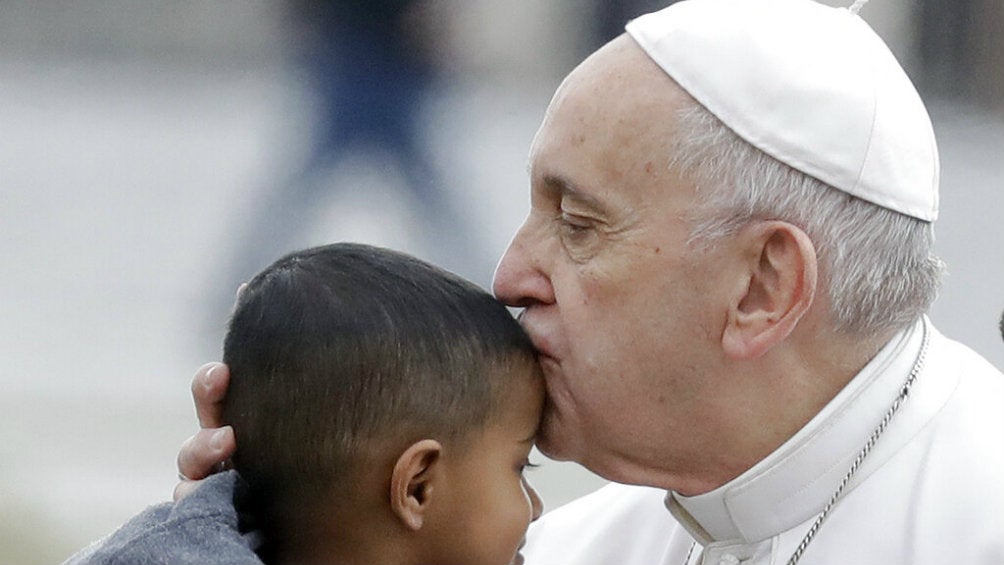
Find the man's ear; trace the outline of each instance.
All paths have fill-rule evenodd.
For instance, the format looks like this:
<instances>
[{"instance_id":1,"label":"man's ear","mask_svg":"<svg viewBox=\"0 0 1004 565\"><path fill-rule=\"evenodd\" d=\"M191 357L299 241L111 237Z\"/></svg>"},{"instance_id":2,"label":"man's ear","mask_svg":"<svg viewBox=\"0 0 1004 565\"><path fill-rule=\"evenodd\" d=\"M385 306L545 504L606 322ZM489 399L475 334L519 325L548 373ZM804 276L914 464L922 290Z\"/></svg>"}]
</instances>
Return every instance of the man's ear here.
<instances>
[{"instance_id":1,"label":"man's ear","mask_svg":"<svg viewBox=\"0 0 1004 565\"><path fill-rule=\"evenodd\" d=\"M818 262L814 246L805 232L791 224L779 221L758 222L739 233L743 254L743 284L737 288L735 299L730 307L723 336L723 348L728 356L735 359L755 359L786 338L794 329L801 318L811 308L816 292Z\"/></svg>"},{"instance_id":2,"label":"man's ear","mask_svg":"<svg viewBox=\"0 0 1004 565\"><path fill-rule=\"evenodd\" d=\"M430 439L423 439L409 446L398 458L392 472L390 488L390 500L392 510L405 526L412 530L418 530L422 527L432 497L438 469L441 463L442 445L437 441Z\"/></svg>"}]
</instances>

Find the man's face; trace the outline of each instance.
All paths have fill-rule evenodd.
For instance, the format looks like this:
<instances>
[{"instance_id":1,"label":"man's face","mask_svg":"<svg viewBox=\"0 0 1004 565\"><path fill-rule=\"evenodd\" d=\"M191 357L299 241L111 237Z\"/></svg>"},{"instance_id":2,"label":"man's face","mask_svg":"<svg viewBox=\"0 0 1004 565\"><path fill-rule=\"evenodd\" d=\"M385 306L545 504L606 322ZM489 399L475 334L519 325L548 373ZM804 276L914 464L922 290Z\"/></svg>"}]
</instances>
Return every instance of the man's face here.
<instances>
[{"instance_id":1,"label":"man's face","mask_svg":"<svg viewBox=\"0 0 1004 565\"><path fill-rule=\"evenodd\" d=\"M508 305L525 307L521 320L540 352L549 393L537 446L554 458L575 460L607 478L624 482L644 482L652 467L681 465L689 444L701 440L690 429L701 416L698 400L713 384L704 375L724 321L716 309L715 251L697 252L687 246L695 187L669 168L675 112L682 92L624 35L586 60L559 88L530 150L531 211L500 263L494 281L494 293Z\"/></svg>"}]
</instances>

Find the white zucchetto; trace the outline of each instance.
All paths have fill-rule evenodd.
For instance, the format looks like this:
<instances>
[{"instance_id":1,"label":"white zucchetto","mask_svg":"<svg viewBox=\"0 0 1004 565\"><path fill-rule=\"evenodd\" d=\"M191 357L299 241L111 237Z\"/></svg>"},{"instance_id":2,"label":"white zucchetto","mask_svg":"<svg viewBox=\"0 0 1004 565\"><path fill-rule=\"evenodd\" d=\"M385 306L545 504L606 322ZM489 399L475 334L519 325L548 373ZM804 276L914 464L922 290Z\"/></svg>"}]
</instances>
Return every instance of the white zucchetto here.
<instances>
[{"instance_id":1,"label":"white zucchetto","mask_svg":"<svg viewBox=\"0 0 1004 565\"><path fill-rule=\"evenodd\" d=\"M938 212L939 159L932 124L918 92L886 45L860 17L845 8L832 8L810 0L685 0L627 23L627 32L659 66L683 88L743 139L775 158L834 187L868 201L927 222L935 220Z\"/></svg>"}]
</instances>

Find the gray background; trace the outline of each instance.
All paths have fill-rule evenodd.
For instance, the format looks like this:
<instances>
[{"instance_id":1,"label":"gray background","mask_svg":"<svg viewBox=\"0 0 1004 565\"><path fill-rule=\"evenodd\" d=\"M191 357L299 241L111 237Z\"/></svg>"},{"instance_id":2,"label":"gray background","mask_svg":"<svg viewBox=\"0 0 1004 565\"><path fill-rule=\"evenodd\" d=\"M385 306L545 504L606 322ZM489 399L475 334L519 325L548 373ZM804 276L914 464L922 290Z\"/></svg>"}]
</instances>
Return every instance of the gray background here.
<instances>
[{"instance_id":1,"label":"gray background","mask_svg":"<svg viewBox=\"0 0 1004 565\"><path fill-rule=\"evenodd\" d=\"M236 286L227 266L256 202L283 182L304 152L313 99L287 58L291 39L278 5L264 0L204 2L22 1L0 3L0 419L0 563L52 563L109 531L148 504L171 496L178 445L197 427L187 386L200 363L218 358L225 313L219 304ZM474 238L486 260L459 270L482 284L527 210L526 155L532 136L558 80L589 50L583 32L592 10L585 1L436 2L449 39L440 56L450 79L427 109L425 135L451 196L480 227ZM925 87L942 151L942 215L938 225L938 250L951 269L932 315L939 328L1004 367L1004 348L996 327L1004 302L1004 158L1004 129L998 83L968 87L932 78ZM295 242L304 245L342 239L364 240L434 257L437 243L424 240L401 189L401 175L378 154L358 153L325 174L333 189ZM914 3L889 0L866 7L863 14L885 35L911 71L921 77ZM603 483L575 465L547 462L530 477L552 508ZM1001 30L999 10L980 18Z\"/></svg>"}]
</instances>

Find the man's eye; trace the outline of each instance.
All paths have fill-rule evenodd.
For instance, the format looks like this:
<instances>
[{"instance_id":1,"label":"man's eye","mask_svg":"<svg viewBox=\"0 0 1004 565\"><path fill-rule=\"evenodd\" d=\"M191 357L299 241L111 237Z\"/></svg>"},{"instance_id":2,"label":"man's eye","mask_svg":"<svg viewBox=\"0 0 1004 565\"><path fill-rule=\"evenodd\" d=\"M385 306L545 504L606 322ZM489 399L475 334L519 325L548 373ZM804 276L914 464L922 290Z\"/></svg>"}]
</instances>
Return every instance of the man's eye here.
<instances>
[{"instance_id":1,"label":"man's eye","mask_svg":"<svg viewBox=\"0 0 1004 565\"><path fill-rule=\"evenodd\" d=\"M557 219L557 234L566 253L573 262L580 263L586 262L597 252L597 248L600 241L600 234L595 221L587 217L570 214L562 211Z\"/></svg>"},{"instance_id":2,"label":"man's eye","mask_svg":"<svg viewBox=\"0 0 1004 565\"><path fill-rule=\"evenodd\" d=\"M589 221L566 213L562 213L559 219L561 228L564 234L569 235L578 235L591 229L592 225Z\"/></svg>"}]
</instances>

